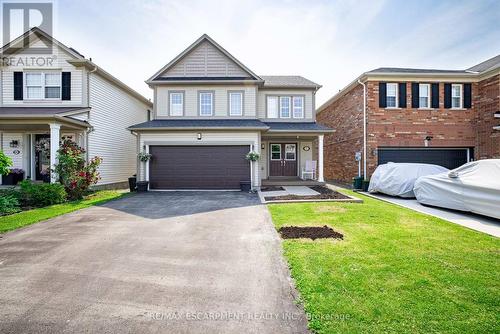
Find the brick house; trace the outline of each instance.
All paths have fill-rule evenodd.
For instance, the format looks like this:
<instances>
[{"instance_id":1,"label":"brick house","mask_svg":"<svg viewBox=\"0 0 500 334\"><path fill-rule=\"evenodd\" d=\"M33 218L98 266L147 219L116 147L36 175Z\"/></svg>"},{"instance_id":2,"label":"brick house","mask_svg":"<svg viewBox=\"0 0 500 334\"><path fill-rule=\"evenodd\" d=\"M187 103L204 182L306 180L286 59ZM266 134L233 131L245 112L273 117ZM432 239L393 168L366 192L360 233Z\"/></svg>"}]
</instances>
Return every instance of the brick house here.
<instances>
[{"instance_id":1,"label":"brick house","mask_svg":"<svg viewBox=\"0 0 500 334\"><path fill-rule=\"evenodd\" d=\"M317 121L336 130L325 137L324 167L325 179L349 182L359 172L369 178L378 165L389 161L398 162L417 162L438 164L452 169L474 159L500 158L500 55L465 70L433 70L398 68L380 68L364 73L317 109ZM366 116L366 136L364 133L363 120ZM361 158L360 165L355 159L356 152Z\"/></svg>"}]
</instances>

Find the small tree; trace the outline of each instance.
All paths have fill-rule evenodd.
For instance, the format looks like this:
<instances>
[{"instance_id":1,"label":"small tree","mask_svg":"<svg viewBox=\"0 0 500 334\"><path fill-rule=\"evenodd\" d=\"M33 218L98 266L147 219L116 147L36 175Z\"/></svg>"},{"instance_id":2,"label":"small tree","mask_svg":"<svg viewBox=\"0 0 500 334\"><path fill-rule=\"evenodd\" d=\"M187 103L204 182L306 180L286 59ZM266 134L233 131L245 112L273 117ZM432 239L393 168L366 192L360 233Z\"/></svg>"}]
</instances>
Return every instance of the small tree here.
<instances>
[{"instance_id":1,"label":"small tree","mask_svg":"<svg viewBox=\"0 0 500 334\"><path fill-rule=\"evenodd\" d=\"M77 145L76 143L70 140L65 140L58 151L58 163L53 171L57 173L60 183L64 186L70 200L81 199L88 190L90 186L97 183L100 178L99 172L97 170L102 161L101 157L93 157L87 164L84 157L85 150Z\"/></svg>"},{"instance_id":2,"label":"small tree","mask_svg":"<svg viewBox=\"0 0 500 334\"><path fill-rule=\"evenodd\" d=\"M13 164L12 159L6 155L5 154L3 151L0 151L0 175L8 175L10 172L9 166L10 168Z\"/></svg>"}]
</instances>

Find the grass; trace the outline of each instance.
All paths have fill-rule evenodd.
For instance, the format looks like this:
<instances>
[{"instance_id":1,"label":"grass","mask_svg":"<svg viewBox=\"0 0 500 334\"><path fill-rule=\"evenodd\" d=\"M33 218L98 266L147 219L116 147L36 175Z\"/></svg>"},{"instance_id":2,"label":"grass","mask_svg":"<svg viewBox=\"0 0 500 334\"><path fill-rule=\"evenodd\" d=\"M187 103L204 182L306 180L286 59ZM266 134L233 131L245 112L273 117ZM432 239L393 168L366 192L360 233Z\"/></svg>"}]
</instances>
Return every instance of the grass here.
<instances>
[{"instance_id":1,"label":"grass","mask_svg":"<svg viewBox=\"0 0 500 334\"><path fill-rule=\"evenodd\" d=\"M487 235L429 216L360 195L355 195L363 198L365 204L345 203L314 203L270 204L269 208L276 228L289 225L304 226L328 225L345 236L343 241L295 239L283 241L284 252L306 311L310 316L309 327L319 333L500 333L500 239Z\"/></svg>"},{"instance_id":2,"label":"grass","mask_svg":"<svg viewBox=\"0 0 500 334\"><path fill-rule=\"evenodd\" d=\"M98 191L88 196L81 200L69 202L62 204L54 205L46 207L29 210L10 215L0 217L0 233L2 233L16 229L24 226L29 225L51 218L92 206L104 203L127 195L129 193L111 190L105 190L101 191Z\"/></svg>"}]
</instances>

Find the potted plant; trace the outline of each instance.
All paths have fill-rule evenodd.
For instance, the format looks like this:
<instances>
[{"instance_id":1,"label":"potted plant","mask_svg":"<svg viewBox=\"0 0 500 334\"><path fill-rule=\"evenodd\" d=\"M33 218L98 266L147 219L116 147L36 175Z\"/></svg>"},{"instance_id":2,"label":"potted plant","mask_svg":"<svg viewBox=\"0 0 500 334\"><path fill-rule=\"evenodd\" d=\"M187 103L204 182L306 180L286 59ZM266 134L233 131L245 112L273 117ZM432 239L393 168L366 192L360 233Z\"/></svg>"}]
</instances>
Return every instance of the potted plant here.
<instances>
[{"instance_id":1,"label":"potted plant","mask_svg":"<svg viewBox=\"0 0 500 334\"><path fill-rule=\"evenodd\" d=\"M45 169L44 169L40 172L41 178L44 183L49 183L50 181L50 170L51 169L47 168Z\"/></svg>"},{"instance_id":2,"label":"potted plant","mask_svg":"<svg viewBox=\"0 0 500 334\"><path fill-rule=\"evenodd\" d=\"M150 182L142 180L144 181L138 181L136 182L136 186L137 192L146 192L148 191L148 187L149 183ZM152 156L152 154L143 151L138 153L138 158L142 163L146 163L151 160Z\"/></svg>"},{"instance_id":3,"label":"potted plant","mask_svg":"<svg viewBox=\"0 0 500 334\"><path fill-rule=\"evenodd\" d=\"M6 155L3 151L0 151L0 174L2 177L2 184L8 184L6 179L9 178L10 171L9 167L13 165L12 159Z\"/></svg>"},{"instance_id":4,"label":"potted plant","mask_svg":"<svg viewBox=\"0 0 500 334\"><path fill-rule=\"evenodd\" d=\"M10 172L13 176L14 185L15 185L19 182L23 180L24 178L25 171L22 169L18 168L14 168L10 170Z\"/></svg>"},{"instance_id":5,"label":"potted plant","mask_svg":"<svg viewBox=\"0 0 500 334\"><path fill-rule=\"evenodd\" d=\"M254 162L258 160L259 160L260 156L259 153L258 153L254 151L251 151L246 154L245 159L249 161Z\"/></svg>"}]
</instances>

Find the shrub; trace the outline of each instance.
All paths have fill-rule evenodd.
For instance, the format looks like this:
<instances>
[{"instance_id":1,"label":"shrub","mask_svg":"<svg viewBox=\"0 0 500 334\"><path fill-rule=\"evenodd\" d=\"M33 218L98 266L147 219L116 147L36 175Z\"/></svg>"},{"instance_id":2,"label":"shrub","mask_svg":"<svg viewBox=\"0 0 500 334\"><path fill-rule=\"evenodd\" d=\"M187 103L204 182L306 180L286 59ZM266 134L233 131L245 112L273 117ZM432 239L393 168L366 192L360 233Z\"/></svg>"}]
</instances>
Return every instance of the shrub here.
<instances>
[{"instance_id":1,"label":"shrub","mask_svg":"<svg viewBox=\"0 0 500 334\"><path fill-rule=\"evenodd\" d=\"M102 161L100 157L95 157L86 163L84 156L85 150L72 141L70 140L65 140L58 151L58 163L55 168L55 172L58 174L60 182L63 184L69 199L73 200L82 198L88 191L90 186L97 183L100 178L99 174L97 171L98 167Z\"/></svg>"},{"instance_id":2,"label":"shrub","mask_svg":"<svg viewBox=\"0 0 500 334\"><path fill-rule=\"evenodd\" d=\"M18 199L14 193L15 192L6 191L1 193L0 194L0 216L5 215L12 214L20 211L20 204Z\"/></svg>"},{"instance_id":3,"label":"shrub","mask_svg":"<svg viewBox=\"0 0 500 334\"><path fill-rule=\"evenodd\" d=\"M5 155L6 154L2 151L0 151L0 175L7 175L11 172L10 171L9 167L11 167L13 163L11 158Z\"/></svg>"},{"instance_id":4,"label":"shrub","mask_svg":"<svg viewBox=\"0 0 500 334\"><path fill-rule=\"evenodd\" d=\"M21 190L21 194L24 206L41 207L62 203L66 201L67 195L63 185L56 183L51 184L49 183L34 183L28 180L20 182Z\"/></svg>"}]
</instances>

